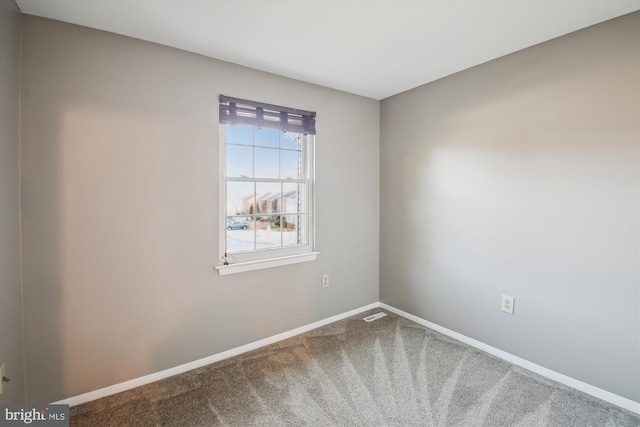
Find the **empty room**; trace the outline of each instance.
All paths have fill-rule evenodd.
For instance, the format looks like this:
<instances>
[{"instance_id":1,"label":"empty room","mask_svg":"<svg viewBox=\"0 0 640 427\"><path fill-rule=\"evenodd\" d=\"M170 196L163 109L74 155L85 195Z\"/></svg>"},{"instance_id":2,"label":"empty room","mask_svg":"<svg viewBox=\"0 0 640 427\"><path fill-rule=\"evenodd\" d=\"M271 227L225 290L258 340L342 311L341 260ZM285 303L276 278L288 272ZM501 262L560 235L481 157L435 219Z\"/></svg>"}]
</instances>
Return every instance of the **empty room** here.
<instances>
[{"instance_id":1,"label":"empty room","mask_svg":"<svg viewBox=\"0 0 640 427\"><path fill-rule=\"evenodd\" d=\"M301 1L251 0L0 0L0 425L145 426L640 426L640 0L424 0Z\"/></svg>"}]
</instances>

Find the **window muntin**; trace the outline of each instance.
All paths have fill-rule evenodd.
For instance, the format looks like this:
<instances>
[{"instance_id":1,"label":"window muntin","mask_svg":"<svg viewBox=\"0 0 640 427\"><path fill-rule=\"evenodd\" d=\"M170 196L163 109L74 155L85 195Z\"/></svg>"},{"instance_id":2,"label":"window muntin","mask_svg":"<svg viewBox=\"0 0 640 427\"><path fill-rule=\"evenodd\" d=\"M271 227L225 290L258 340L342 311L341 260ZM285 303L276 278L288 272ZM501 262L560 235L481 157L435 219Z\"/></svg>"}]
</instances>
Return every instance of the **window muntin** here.
<instances>
[{"instance_id":1,"label":"window muntin","mask_svg":"<svg viewBox=\"0 0 640 427\"><path fill-rule=\"evenodd\" d=\"M221 141L224 176L221 188L224 202L223 239L221 246L224 261L237 262L274 258L282 256L312 252L312 195L313 136L276 130L226 124L221 126Z\"/></svg>"}]
</instances>

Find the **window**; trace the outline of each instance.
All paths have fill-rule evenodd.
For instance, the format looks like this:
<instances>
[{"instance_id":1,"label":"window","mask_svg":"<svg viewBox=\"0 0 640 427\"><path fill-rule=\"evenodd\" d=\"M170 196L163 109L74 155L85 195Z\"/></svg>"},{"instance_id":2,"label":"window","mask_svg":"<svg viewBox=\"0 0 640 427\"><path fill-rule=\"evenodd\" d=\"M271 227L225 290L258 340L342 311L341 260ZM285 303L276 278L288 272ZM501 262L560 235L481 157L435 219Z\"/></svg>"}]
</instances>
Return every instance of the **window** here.
<instances>
[{"instance_id":1,"label":"window","mask_svg":"<svg viewBox=\"0 0 640 427\"><path fill-rule=\"evenodd\" d=\"M317 255L313 250L313 154L315 113L220 96L221 197L220 264L217 268L220 274L225 274L311 260Z\"/></svg>"}]
</instances>

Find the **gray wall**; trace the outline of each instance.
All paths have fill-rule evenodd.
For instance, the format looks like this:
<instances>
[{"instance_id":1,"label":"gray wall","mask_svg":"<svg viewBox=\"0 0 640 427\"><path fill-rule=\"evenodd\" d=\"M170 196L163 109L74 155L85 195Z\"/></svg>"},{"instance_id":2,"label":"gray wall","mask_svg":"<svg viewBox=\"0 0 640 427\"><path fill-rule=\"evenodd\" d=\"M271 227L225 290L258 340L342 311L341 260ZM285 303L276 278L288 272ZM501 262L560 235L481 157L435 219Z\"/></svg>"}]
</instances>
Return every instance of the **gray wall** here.
<instances>
[{"instance_id":1,"label":"gray wall","mask_svg":"<svg viewBox=\"0 0 640 427\"><path fill-rule=\"evenodd\" d=\"M14 1L0 1L0 364L5 363L10 383L6 384L0 399L0 403L23 403L25 398L24 356L20 237L20 193L19 90L20 50L20 12Z\"/></svg>"},{"instance_id":2,"label":"gray wall","mask_svg":"<svg viewBox=\"0 0 640 427\"><path fill-rule=\"evenodd\" d=\"M538 364L635 401L640 401L639 188L640 74L640 13L634 13L504 57L381 101L381 301ZM499 310L501 293L516 297L514 316Z\"/></svg>"},{"instance_id":3,"label":"gray wall","mask_svg":"<svg viewBox=\"0 0 640 427\"><path fill-rule=\"evenodd\" d=\"M23 18L22 133L22 179L23 247L28 400L32 402L54 401L176 366L378 301L379 181L379 102L312 85L154 44L68 24L27 16ZM317 261L221 277L213 270L218 258L218 149L217 96L221 94L317 111L316 163L317 249L321 252ZM331 288L321 289L321 274L331 274Z\"/></svg>"}]
</instances>

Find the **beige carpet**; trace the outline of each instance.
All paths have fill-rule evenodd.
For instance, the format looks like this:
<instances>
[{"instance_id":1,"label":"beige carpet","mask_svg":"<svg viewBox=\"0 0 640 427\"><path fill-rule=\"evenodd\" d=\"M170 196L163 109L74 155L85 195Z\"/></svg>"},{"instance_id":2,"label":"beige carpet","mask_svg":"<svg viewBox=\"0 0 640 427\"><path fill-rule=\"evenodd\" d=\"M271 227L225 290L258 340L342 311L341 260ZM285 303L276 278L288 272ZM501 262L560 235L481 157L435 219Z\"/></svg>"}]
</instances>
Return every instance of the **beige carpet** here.
<instances>
[{"instance_id":1,"label":"beige carpet","mask_svg":"<svg viewBox=\"0 0 640 427\"><path fill-rule=\"evenodd\" d=\"M71 408L71 426L177 426L508 426L531 427L541 426L612 427L640 426L640 416L539 376L393 314L369 323L362 320L364 316L384 310L376 309L251 352L177 376L79 406Z\"/></svg>"}]
</instances>

